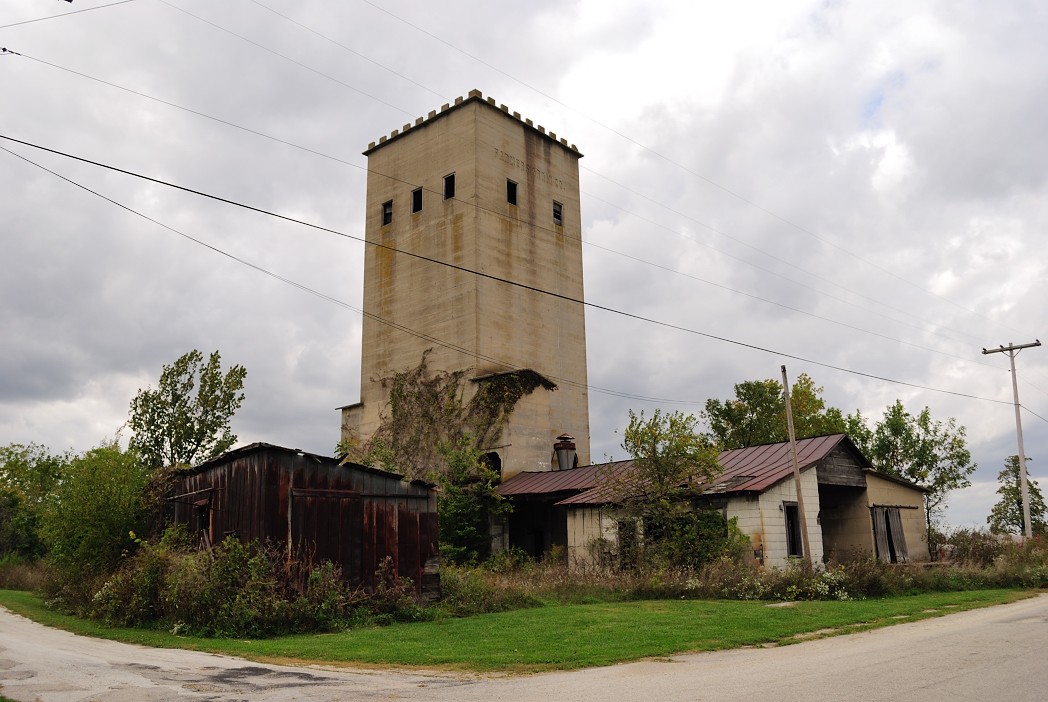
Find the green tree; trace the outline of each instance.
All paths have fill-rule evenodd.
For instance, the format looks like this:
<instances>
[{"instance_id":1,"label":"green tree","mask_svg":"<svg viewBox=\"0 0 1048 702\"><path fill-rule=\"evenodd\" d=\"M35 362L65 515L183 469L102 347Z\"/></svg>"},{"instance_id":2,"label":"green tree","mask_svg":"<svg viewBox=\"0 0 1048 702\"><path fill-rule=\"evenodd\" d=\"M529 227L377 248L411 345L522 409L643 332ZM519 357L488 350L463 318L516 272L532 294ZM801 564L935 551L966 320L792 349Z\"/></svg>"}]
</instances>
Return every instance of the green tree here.
<instances>
[{"instance_id":1,"label":"green tree","mask_svg":"<svg viewBox=\"0 0 1048 702\"><path fill-rule=\"evenodd\" d=\"M440 551L442 559L457 564L479 562L491 556L491 523L504 517L511 509L511 505L496 491L501 477L484 463L472 437L467 434L460 437L455 444L444 442L439 447L447 469L435 473L432 477L439 486L438 501Z\"/></svg>"},{"instance_id":2,"label":"green tree","mask_svg":"<svg viewBox=\"0 0 1048 702\"><path fill-rule=\"evenodd\" d=\"M882 472L909 480L926 487L926 513L929 526L945 507L949 491L970 486L969 476L976 470L966 443L966 429L950 417L944 422L933 419L927 406L916 416L907 411L900 400L886 408L882 419L873 430L865 435L857 433L853 438L876 469Z\"/></svg>"},{"instance_id":3,"label":"green tree","mask_svg":"<svg viewBox=\"0 0 1048 702\"><path fill-rule=\"evenodd\" d=\"M51 561L59 572L72 579L85 579L108 572L117 566L123 553L134 546L130 533L141 529L145 515L143 493L148 477L148 470L133 452L123 452L115 439L74 458L69 464L61 481L46 498L40 517L42 537L49 548Z\"/></svg>"},{"instance_id":4,"label":"green tree","mask_svg":"<svg viewBox=\"0 0 1048 702\"><path fill-rule=\"evenodd\" d=\"M232 446L237 438L230 430L231 419L244 400L243 387L247 369L235 364L223 376L219 351L212 352L206 364L200 351L194 349L163 368L157 390L140 390L131 403L129 426L134 433L129 445L150 469L168 466L188 465L217 456Z\"/></svg>"},{"instance_id":5,"label":"green tree","mask_svg":"<svg viewBox=\"0 0 1048 702\"><path fill-rule=\"evenodd\" d=\"M0 554L13 553L25 559L32 560L42 556L46 549L39 535L39 525L40 513L45 500L61 481L70 460L70 455L54 455L44 446L32 443L28 445L12 444L0 448Z\"/></svg>"},{"instance_id":6,"label":"green tree","mask_svg":"<svg viewBox=\"0 0 1048 702\"><path fill-rule=\"evenodd\" d=\"M717 446L706 436L697 430L698 421L694 416L676 412L665 414L658 409L649 417L629 411L629 426L623 432L622 448L633 458L633 470L617 472L604 477L613 501L621 506L623 516L643 524L645 543L675 562L681 554L698 546L687 537L697 537L706 532L697 526L693 501L704 485L720 473Z\"/></svg>"},{"instance_id":7,"label":"green tree","mask_svg":"<svg viewBox=\"0 0 1048 702\"><path fill-rule=\"evenodd\" d=\"M742 382L735 385L735 398L723 401L712 399L707 400L703 415L713 437L724 449L735 449L766 443L786 441L788 437L784 395L782 383L773 379ZM827 407L821 396L824 388L816 386L808 375L801 373L791 387L791 404L797 436L803 438L847 431L846 420L838 408Z\"/></svg>"},{"instance_id":8,"label":"green tree","mask_svg":"<svg viewBox=\"0 0 1048 702\"><path fill-rule=\"evenodd\" d=\"M1025 529L1020 480L1018 455L1012 455L1007 458L1004 467L998 477L999 485L997 492L1001 499L992 509L987 521L991 532L997 534L1024 534ZM1039 536L1048 533L1048 509L1037 482L1028 478L1028 488L1032 533Z\"/></svg>"}]
</instances>

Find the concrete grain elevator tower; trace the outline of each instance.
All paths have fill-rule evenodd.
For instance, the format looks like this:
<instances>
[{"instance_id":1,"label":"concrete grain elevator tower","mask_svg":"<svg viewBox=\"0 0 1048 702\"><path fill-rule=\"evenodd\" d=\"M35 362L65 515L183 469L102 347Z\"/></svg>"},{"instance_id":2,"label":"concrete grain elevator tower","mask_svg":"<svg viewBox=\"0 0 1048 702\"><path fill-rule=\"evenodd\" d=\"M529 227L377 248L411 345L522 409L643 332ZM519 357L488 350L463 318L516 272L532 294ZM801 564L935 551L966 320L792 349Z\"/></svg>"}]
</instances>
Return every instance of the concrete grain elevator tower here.
<instances>
[{"instance_id":1,"label":"concrete grain elevator tower","mask_svg":"<svg viewBox=\"0 0 1048 702\"><path fill-rule=\"evenodd\" d=\"M519 401L494 445L482 447L506 478L521 471L556 470L553 445L563 433L573 436L580 466L590 463L585 328L578 153L576 147L475 90L374 143L364 152L368 159L364 307L360 402L342 408L342 437L369 438L377 429L389 395L378 379L416 367L427 350L430 370L467 371L466 396L482 384L505 373L537 373L556 389L538 388ZM474 271L517 284L476 275Z\"/></svg>"}]
</instances>

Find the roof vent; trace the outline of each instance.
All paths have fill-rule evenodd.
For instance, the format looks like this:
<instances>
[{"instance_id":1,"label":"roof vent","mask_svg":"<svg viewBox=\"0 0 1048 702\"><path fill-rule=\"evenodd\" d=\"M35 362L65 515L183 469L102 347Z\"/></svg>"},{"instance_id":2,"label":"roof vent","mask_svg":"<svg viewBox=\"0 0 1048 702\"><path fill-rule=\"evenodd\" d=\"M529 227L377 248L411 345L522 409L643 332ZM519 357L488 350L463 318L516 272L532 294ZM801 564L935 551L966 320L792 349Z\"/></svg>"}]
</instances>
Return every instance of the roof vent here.
<instances>
[{"instance_id":1,"label":"roof vent","mask_svg":"<svg viewBox=\"0 0 1048 702\"><path fill-rule=\"evenodd\" d=\"M555 470L568 470L574 468L577 457L576 450L576 445L574 442L574 437L568 434L563 434L557 437L557 441L554 445L554 449L557 460Z\"/></svg>"}]
</instances>

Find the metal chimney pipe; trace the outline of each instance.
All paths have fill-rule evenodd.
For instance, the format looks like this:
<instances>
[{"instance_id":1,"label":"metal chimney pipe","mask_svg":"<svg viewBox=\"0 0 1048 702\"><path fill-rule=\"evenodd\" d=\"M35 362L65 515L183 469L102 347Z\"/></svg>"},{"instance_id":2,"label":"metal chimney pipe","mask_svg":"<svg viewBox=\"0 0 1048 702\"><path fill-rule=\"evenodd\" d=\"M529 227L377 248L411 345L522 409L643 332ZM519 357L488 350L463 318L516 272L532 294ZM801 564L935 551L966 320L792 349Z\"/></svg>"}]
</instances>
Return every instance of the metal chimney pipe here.
<instances>
[{"instance_id":1,"label":"metal chimney pipe","mask_svg":"<svg viewBox=\"0 0 1048 702\"><path fill-rule=\"evenodd\" d=\"M557 470L568 470L574 467L576 455L576 446L573 435L563 434L557 437L557 441L554 445L554 449L557 460Z\"/></svg>"}]
</instances>

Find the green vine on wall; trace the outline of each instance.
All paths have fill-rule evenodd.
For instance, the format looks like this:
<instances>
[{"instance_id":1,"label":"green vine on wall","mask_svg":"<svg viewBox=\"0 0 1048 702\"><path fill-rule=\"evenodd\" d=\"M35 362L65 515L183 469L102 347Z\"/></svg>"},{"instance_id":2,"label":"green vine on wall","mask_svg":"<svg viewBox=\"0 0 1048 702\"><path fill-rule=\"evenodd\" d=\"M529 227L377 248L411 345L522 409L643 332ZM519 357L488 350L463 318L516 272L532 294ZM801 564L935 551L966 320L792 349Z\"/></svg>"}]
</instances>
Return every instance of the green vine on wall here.
<instances>
[{"instance_id":1,"label":"green vine on wall","mask_svg":"<svg viewBox=\"0 0 1048 702\"><path fill-rule=\"evenodd\" d=\"M344 441L339 448L352 461L381 467L409 478L433 480L448 473L447 448L463 446L464 440L474 451L483 452L496 446L510 416L521 399L540 388L551 391L556 389L556 385L535 371L526 369L493 374L468 380L469 369L454 371L431 371L428 365L429 349L416 367L384 377L380 381L389 391L389 403L383 412L379 428L367 441ZM476 390L467 402L467 382L477 384Z\"/></svg>"}]
</instances>

